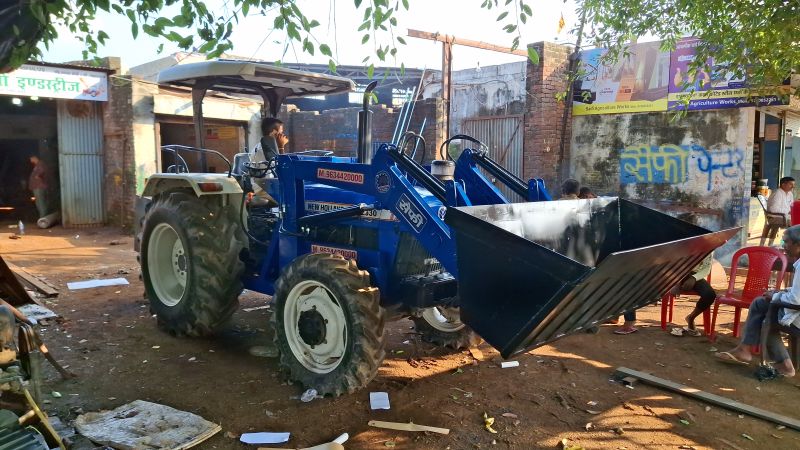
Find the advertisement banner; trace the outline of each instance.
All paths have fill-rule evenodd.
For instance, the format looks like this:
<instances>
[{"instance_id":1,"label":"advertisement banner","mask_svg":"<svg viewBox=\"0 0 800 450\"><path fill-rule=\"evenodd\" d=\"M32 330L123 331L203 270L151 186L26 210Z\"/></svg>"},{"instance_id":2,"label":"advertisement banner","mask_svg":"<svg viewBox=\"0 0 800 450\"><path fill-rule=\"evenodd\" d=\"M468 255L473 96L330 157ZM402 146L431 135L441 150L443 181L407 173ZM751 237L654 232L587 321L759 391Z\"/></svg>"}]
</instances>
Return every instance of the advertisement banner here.
<instances>
[{"instance_id":1,"label":"advertisement banner","mask_svg":"<svg viewBox=\"0 0 800 450\"><path fill-rule=\"evenodd\" d=\"M660 42L636 43L630 46L628 55L620 57L618 62L612 65L603 64L602 59L606 52L606 49L594 49L581 52L579 56L579 66L585 75L576 82L573 99L573 115L580 115L663 111L667 110L667 97L668 91L670 54L660 50Z\"/></svg>"},{"instance_id":2,"label":"advertisement banner","mask_svg":"<svg viewBox=\"0 0 800 450\"><path fill-rule=\"evenodd\" d=\"M759 96L747 89L745 77L736 77L733 72L726 70L725 66L710 58L706 65L711 68L710 72L700 69L693 77L689 73L689 66L695 59L696 48L701 44L701 39L692 37L680 39L670 57L670 77L668 101L669 110L684 108L688 97L688 110L698 110L715 109L782 104L781 99L773 93Z\"/></svg>"},{"instance_id":3,"label":"advertisement banner","mask_svg":"<svg viewBox=\"0 0 800 450\"><path fill-rule=\"evenodd\" d=\"M55 67L32 65L23 65L18 69L9 73L0 74L0 95L10 95L17 96L102 101L108 101L108 78L106 73L102 72Z\"/></svg>"}]
</instances>

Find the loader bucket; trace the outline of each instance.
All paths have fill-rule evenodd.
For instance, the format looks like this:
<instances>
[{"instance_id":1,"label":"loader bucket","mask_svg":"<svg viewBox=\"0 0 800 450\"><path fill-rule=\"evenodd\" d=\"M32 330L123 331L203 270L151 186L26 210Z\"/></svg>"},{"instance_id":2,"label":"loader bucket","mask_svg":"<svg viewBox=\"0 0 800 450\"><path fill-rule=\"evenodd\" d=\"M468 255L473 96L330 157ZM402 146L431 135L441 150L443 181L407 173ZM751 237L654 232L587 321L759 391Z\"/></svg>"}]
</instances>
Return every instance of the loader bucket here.
<instances>
[{"instance_id":1,"label":"loader bucket","mask_svg":"<svg viewBox=\"0 0 800 450\"><path fill-rule=\"evenodd\" d=\"M703 258L738 232L739 227L713 232L620 198L604 197L590 200L573 200L449 208L445 220L454 232L456 244L461 319L501 353L505 358L617 317L624 312L652 303L691 272Z\"/></svg>"}]
</instances>

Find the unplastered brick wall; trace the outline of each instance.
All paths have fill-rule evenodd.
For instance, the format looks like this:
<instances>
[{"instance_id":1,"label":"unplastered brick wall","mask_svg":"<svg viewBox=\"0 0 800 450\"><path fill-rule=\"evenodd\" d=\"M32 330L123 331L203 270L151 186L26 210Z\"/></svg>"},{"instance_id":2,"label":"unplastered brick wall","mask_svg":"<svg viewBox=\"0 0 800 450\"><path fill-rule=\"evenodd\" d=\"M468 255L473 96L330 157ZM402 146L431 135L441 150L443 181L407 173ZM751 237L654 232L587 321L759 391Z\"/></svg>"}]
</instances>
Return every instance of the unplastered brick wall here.
<instances>
[{"instance_id":1,"label":"unplastered brick wall","mask_svg":"<svg viewBox=\"0 0 800 450\"><path fill-rule=\"evenodd\" d=\"M558 92L565 92L568 86L568 78L567 74L571 47L547 42L540 42L529 45L539 53L539 63L534 65L529 61L527 65L526 87L527 95L524 123L523 179L543 178L553 195L557 196L559 191L558 186L563 179L570 176L566 171L569 154L569 138L565 139L564 148L561 148L562 134L570 135L571 114L566 120L566 130L563 125L564 103L557 101L556 96Z\"/></svg>"},{"instance_id":2,"label":"unplastered brick wall","mask_svg":"<svg viewBox=\"0 0 800 450\"><path fill-rule=\"evenodd\" d=\"M288 151L293 152L308 150L332 150L339 156L355 156L358 139L358 114L361 108L357 107L329 110L323 112L309 111L301 111L292 107L280 112L279 117L284 123L285 132L289 138ZM426 124L423 135L428 144L426 159L430 159L433 152L432 148L435 141L436 125L435 114L437 110L435 100L423 100L416 103L409 125L409 130L419 132L424 120ZM385 105L373 105L370 110L372 111L372 139L374 143L391 141L397 122L400 117L400 109L389 108Z\"/></svg>"},{"instance_id":3,"label":"unplastered brick wall","mask_svg":"<svg viewBox=\"0 0 800 450\"><path fill-rule=\"evenodd\" d=\"M290 140L287 151L294 152L309 150L332 150L339 156L355 156L358 139L358 113L361 108L353 107L320 112L312 111L290 111L286 114L285 131ZM398 115L396 111L383 105L371 106L372 116L372 138L374 142L390 141Z\"/></svg>"},{"instance_id":4,"label":"unplastered brick wall","mask_svg":"<svg viewBox=\"0 0 800 450\"><path fill-rule=\"evenodd\" d=\"M104 197L107 223L114 226L131 227L134 219L135 179L135 161L132 143L132 132L133 112L131 104L132 98L132 89L130 81L116 76L120 70L120 58L105 58L103 66L118 72L109 76L109 90L108 101L102 104L104 145L104 166L105 170L104 189Z\"/></svg>"}]
</instances>

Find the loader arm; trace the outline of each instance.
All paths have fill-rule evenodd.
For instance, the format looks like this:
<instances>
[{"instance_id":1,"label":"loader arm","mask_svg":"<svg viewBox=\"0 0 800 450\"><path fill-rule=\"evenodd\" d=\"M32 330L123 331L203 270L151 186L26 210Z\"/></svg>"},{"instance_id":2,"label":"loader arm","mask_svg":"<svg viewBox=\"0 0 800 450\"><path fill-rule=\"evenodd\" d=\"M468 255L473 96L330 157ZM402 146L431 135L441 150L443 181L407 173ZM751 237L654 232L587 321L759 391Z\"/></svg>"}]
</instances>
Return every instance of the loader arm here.
<instances>
[{"instance_id":1,"label":"loader arm","mask_svg":"<svg viewBox=\"0 0 800 450\"><path fill-rule=\"evenodd\" d=\"M480 170L481 169L507 186L514 192L518 194L526 201L531 202L552 200L542 179L531 179L527 183L490 158L486 151L466 148L461 154L456 162L455 176L456 180L463 180L464 185L469 187L468 192L469 199L473 205L487 205L509 203L509 201L496 186L492 184Z\"/></svg>"}]
</instances>

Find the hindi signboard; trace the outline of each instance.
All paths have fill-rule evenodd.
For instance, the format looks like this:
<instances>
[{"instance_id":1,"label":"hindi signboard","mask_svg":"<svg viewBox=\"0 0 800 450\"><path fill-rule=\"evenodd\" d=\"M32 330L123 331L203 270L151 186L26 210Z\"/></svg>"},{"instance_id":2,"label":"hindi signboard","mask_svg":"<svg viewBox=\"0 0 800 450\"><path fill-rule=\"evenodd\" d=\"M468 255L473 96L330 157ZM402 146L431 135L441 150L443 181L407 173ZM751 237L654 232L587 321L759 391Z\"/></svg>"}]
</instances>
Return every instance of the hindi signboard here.
<instances>
[{"instance_id":1,"label":"hindi signboard","mask_svg":"<svg viewBox=\"0 0 800 450\"><path fill-rule=\"evenodd\" d=\"M702 69L698 70L694 75L689 74L689 66L695 59L696 48L703 42L698 38L690 37L679 40L670 56L670 76L668 102L668 109L680 109L684 107L688 98L688 110L698 110L730 108L752 106L764 106L783 103L779 96L773 93L759 95L748 90L744 77L737 77L732 71L726 70L726 65L710 58L706 65L711 68L710 73Z\"/></svg>"},{"instance_id":2,"label":"hindi signboard","mask_svg":"<svg viewBox=\"0 0 800 450\"><path fill-rule=\"evenodd\" d=\"M670 54L660 50L660 42L631 44L628 56L621 56L614 65L604 64L605 49L592 49L580 53L580 66L584 74L576 83L572 114L579 115L662 111L667 109L667 95Z\"/></svg>"},{"instance_id":3,"label":"hindi signboard","mask_svg":"<svg viewBox=\"0 0 800 450\"><path fill-rule=\"evenodd\" d=\"M104 72L48 66L31 65L27 64L12 72L0 74L0 95L69 99L97 101L108 101L108 76Z\"/></svg>"}]
</instances>

